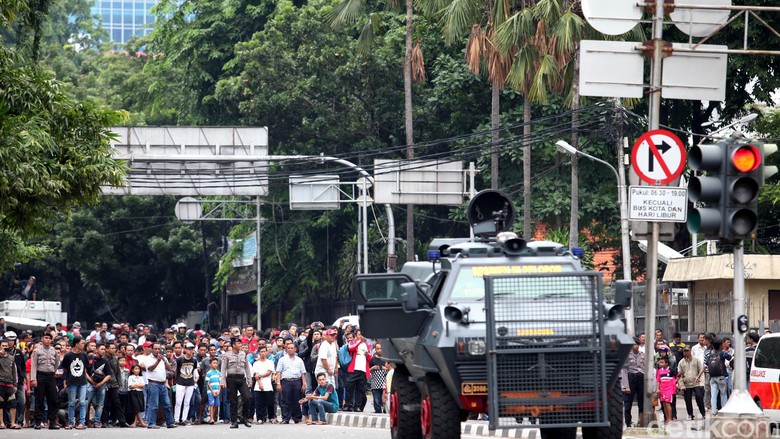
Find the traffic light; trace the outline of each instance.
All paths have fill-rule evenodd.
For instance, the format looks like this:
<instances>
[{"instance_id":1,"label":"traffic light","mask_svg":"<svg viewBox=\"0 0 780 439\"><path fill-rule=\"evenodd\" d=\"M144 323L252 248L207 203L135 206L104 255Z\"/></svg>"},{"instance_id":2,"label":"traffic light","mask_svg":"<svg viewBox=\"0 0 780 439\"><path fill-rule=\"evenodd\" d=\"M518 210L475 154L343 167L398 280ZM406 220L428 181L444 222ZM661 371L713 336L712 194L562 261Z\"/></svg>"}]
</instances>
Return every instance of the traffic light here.
<instances>
[{"instance_id":1,"label":"traffic light","mask_svg":"<svg viewBox=\"0 0 780 439\"><path fill-rule=\"evenodd\" d=\"M723 228L723 213L720 207L724 205L722 198L725 192L724 188L726 164L726 145L723 143L715 145L697 145L691 148L688 158L690 168L698 173L704 172L707 174L690 177L688 192L689 201L695 203L705 203L705 206L696 207L689 211L687 223L688 229L691 233L703 233L706 239L720 239Z\"/></svg>"},{"instance_id":2,"label":"traffic light","mask_svg":"<svg viewBox=\"0 0 780 439\"><path fill-rule=\"evenodd\" d=\"M707 174L691 177L689 184L689 201L706 205L690 210L688 217L688 228L691 233L703 233L706 239L717 239L732 242L750 238L755 231L758 223L757 209L759 192L765 180L777 172L777 166L765 166L765 157L777 151L777 146L758 142L749 142L738 139L730 139L715 145L697 145L692 148L689 155L689 164L692 170Z\"/></svg>"},{"instance_id":3,"label":"traffic light","mask_svg":"<svg viewBox=\"0 0 780 439\"><path fill-rule=\"evenodd\" d=\"M727 162L725 185L725 206L722 206L724 220L721 238L727 241L734 242L745 239L749 239L755 231L758 223L757 207L759 191L764 182L763 171L763 145L759 143L750 143L738 140L726 142Z\"/></svg>"}]
</instances>

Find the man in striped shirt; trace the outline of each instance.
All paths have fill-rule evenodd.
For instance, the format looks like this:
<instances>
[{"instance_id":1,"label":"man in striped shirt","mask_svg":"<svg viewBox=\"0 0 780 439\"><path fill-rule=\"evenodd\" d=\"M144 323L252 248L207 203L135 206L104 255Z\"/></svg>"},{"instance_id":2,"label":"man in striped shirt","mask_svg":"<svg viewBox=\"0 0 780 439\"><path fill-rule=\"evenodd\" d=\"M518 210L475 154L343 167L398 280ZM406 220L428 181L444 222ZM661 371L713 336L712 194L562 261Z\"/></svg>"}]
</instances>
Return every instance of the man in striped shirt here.
<instances>
[{"instance_id":1,"label":"man in striped shirt","mask_svg":"<svg viewBox=\"0 0 780 439\"><path fill-rule=\"evenodd\" d=\"M291 417L296 424L302 421L302 417L301 408L298 402L301 397L305 394L306 389L305 366L303 360L296 355L296 345L290 341L285 346L286 355L279 359L276 368L277 391L281 392L281 401L283 424L289 424Z\"/></svg>"}]
</instances>

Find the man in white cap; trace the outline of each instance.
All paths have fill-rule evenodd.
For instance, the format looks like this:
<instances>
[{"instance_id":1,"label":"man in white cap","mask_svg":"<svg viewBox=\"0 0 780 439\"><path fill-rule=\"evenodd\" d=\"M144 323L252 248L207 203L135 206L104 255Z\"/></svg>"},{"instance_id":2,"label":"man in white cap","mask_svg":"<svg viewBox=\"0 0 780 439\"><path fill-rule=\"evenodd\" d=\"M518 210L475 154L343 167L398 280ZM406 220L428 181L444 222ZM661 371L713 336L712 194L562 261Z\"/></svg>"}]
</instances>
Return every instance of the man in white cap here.
<instances>
[{"instance_id":1,"label":"man in white cap","mask_svg":"<svg viewBox=\"0 0 780 439\"><path fill-rule=\"evenodd\" d=\"M149 333L146 326L142 323L138 323L140 324L136 325L136 329L138 336L138 340L137 344L142 345L146 342L146 337Z\"/></svg>"},{"instance_id":2,"label":"man in white cap","mask_svg":"<svg viewBox=\"0 0 780 439\"><path fill-rule=\"evenodd\" d=\"M13 331L8 331L3 334L3 338L8 341L9 350L8 353L15 361L18 376L17 385L17 389L15 397L16 401L16 424L22 425L24 420L24 416L26 404L26 396L24 386L25 380L26 362L25 355L21 350L16 347L17 339L17 334Z\"/></svg>"}]
</instances>

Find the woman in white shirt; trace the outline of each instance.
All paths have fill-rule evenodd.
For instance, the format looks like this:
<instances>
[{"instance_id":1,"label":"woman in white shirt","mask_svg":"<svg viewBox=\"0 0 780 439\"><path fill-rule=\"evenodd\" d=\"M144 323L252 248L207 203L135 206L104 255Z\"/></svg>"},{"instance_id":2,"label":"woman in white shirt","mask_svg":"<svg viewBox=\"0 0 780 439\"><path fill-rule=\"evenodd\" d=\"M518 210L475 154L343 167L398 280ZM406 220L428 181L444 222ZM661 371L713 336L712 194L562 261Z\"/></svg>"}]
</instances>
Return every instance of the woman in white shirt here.
<instances>
[{"instance_id":1,"label":"woman in white shirt","mask_svg":"<svg viewBox=\"0 0 780 439\"><path fill-rule=\"evenodd\" d=\"M260 346L257 353L258 357L252 365L252 374L254 379L253 394L255 402L257 424L262 424L269 420L270 417L273 422L276 416L270 414L273 407L273 399L274 395L273 391L272 376L275 372L274 361L267 359L267 348L264 346Z\"/></svg>"}]
</instances>

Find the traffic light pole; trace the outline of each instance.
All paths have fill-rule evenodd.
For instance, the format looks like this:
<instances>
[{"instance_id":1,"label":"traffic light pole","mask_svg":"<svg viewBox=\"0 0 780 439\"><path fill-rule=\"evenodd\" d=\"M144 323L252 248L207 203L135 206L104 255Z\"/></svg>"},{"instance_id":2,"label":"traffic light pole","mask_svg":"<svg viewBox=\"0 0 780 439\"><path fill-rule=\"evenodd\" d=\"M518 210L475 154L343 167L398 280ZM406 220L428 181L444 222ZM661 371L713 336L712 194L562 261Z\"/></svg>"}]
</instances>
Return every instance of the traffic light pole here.
<instances>
[{"instance_id":1,"label":"traffic light pole","mask_svg":"<svg viewBox=\"0 0 780 439\"><path fill-rule=\"evenodd\" d=\"M735 243L733 251L733 339L734 357L731 362L735 362L733 370L733 390L727 402L718 413L718 417L736 417L745 422L755 422L749 427L754 431L762 425L762 411L752 399L747 388L746 355L744 340L744 333L738 329L738 317L745 314L744 263L744 252L743 241L739 240Z\"/></svg>"},{"instance_id":2,"label":"traffic light pole","mask_svg":"<svg viewBox=\"0 0 780 439\"><path fill-rule=\"evenodd\" d=\"M744 335L738 330L738 321L737 317L745 314L744 261L744 250L743 241L741 240L734 246L733 253L733 273L733 298L734 302L733 307L733 345L735 352L735 360L742 359L742 364L738 363L734 369L733 386L734 393L741 391L747 391L746 387L747 377L744 359L746 358L744 339Z\"/></svg>"},{"instance_id":3,"label":"traffic light pole","mask_svg":"<svg viewBox=\"0 0 780 439\"><path fill-rule=\"evenodd\" d=\"M651 235L647 245L647 269L645 330L646 340L644 352L645 372L645 384L643 417L646 424L654 421L654 408L650 402L650 398L655 389L654 340L654 330L656 315L656 291L658 266L658 258L659 222L650 222L651 230ZM656 0L655 5L655 12L653 18L652 33L653 51L651 67L649 102L649 127L651 131L659 128L660 122L661 78L663 37L664 1Z\"/></svg>"}]
</instances>

